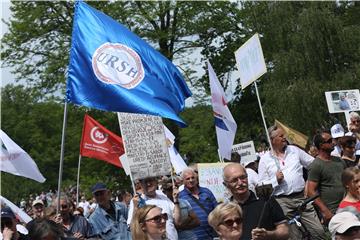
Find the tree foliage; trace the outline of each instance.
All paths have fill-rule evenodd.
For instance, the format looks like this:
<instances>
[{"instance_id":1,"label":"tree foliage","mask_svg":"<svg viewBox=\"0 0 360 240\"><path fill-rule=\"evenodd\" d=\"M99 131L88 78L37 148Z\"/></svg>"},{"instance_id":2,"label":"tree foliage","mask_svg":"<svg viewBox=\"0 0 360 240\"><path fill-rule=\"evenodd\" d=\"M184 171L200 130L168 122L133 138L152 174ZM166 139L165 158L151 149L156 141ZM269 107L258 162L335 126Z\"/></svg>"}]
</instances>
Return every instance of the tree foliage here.
<instances>
[{"instance_id":1,"label":"tree foliage","mask_svg":"<svg viewBox=\"0 0 360 240\"><path fill-rule=\"evenodd\" d=\"M193 59L189 55L200 50L202 55L202 68L207 69L205 60L209 60L226 90L234 80L238 86L229 107L238 125L235 143L254 140L256 145L262 141L265 134L254 87L241 88L235 64L234 52L255 33L259 32L268 71L258 82L260 96L268 125L276 119L310 136L314 128L327 127L340 120L344 124L342 113L329 115L323 91L358 89L360 85L360 3L355 1L319 2L190 1L88 1L90 5L119 21L148 42L169 59L177 64L199 96L209 96L208 77L195 72ZM43 185L8 174L2 174L2 193L11 199L17 199L25 194L56 188L57 182L63 109L57 98L64 93L71 37L74 1L45 2L33 1L13 1L11 8L13 14L8 23L9 31L2 39L1 55L4 66L12 66L19 80L26 80L27 87L9 85L2 89L2 129L35 159L47 182ZM186 109L181 115L188 124L188 128L180 129L172 122L163 120L175 135L179 152L188 156L190 162L217 162L217 145L211 107L203 103ZM66 139L64 174L64 186L75 184L83 116L86 111L110 130L119 134L118 122L114 114L70 106ZM81 178L82 188L88 190L90 185L100 180L115 188L129 187L129 181L121 170L97 160L84 158L82 162ZM13 191L15 184L19 190Z\"/></svg>"}]
</instances>

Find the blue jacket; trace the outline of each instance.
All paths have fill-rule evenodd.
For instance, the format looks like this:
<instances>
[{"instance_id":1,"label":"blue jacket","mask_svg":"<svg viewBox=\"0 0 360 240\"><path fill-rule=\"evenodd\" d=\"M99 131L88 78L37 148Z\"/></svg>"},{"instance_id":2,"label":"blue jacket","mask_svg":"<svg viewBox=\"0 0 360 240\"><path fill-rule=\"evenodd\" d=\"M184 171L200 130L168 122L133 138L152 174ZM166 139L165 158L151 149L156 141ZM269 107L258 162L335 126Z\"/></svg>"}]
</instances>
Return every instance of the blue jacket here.
<instances>
[{"instance_id":1,"label":"blue jacket","mask_svg":"<svg viewBox=\"0 0 360 240\"><path fill-rule=\"evenodd\" d=\"M128 211L127 207L124 204L116 202L110 202L114 205L116 214L116 220L114 221L106 211L99 206L95 210L90 216L89 221L92 227L93 236L97 235L98 236L105 240L131 240L131 235L127 225Z\"/></svg>"}]
</instances>

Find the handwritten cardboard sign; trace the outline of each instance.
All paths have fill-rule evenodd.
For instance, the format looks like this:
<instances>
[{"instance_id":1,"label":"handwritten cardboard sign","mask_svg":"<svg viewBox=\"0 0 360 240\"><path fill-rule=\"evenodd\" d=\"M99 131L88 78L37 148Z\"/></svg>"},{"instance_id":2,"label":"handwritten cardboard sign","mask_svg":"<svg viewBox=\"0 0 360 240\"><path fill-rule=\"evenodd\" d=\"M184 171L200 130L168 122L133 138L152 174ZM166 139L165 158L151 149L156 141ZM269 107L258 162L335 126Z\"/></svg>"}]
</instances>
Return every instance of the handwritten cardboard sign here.
<instances>
[{"instance_id":1,"label":"handwritten cardboard sign","mask_svg":"<svg viewBox=\"0 0 360 240\"><path fill-rule=\"evenodd\" d=\"M122 113L118 113L118 117L120 125L126 155L128 162L129 168L133 178L133 180L164 175L169 175L171 171L171 165L169 159L169 155L168 148L166 144L164 129L162 121L160 117L156 116L142 114Z\"/></svg>"}]
</instances>

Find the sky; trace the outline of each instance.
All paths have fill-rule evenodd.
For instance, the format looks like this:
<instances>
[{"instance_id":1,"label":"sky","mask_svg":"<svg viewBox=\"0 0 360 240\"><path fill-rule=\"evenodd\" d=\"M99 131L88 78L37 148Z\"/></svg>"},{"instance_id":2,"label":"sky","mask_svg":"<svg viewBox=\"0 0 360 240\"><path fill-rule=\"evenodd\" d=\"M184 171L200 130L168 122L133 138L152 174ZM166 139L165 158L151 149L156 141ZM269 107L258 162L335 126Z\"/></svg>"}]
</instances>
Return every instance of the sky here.
<instances>
[{"instance_id":1,"label":"sky","mask_svg":"<svg viewBox=\"0 0 360 240\"><path fill-rule=\"evenodd\" d=\"M3 86L10 83L15 83L15 78L14 74L10 73L10 69L1 67L1 86ZM1 2L1 19L8 20L11 14L9 7L10 7L10 1L0 0ZM6 34L7 30L8 30L6 25L1 21L1 39L3 36L5 32Z\"/></svg>"}]
</instances>

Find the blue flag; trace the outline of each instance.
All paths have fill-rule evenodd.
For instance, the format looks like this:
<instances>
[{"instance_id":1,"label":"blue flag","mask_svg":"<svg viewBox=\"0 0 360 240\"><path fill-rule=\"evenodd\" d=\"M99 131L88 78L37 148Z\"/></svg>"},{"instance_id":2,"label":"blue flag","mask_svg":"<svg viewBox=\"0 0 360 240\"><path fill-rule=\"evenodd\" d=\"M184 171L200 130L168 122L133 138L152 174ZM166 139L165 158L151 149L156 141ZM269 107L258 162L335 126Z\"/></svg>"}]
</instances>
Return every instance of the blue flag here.
<instances>
[{"instance_id":1,"label":"blue flag","mask_svg":"<svg viewBox=\"0 0 360 240\"><path fill-rule=\"evenodd\" d=\"M185 108L185 100L191 93L178 69L166 58L139 37L108 16L83 2L76 2L75 11L67 86L67 101L80 105L107 111L151 114L175 120L183 126L184 122L177 114Z\"/></svg>"}]
</instances>

